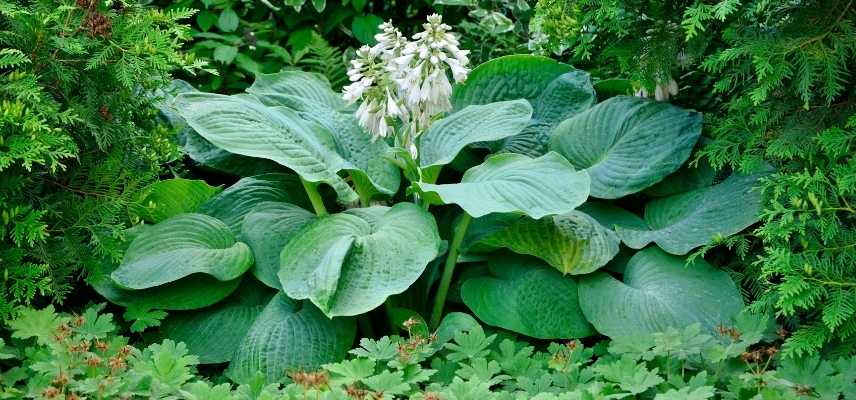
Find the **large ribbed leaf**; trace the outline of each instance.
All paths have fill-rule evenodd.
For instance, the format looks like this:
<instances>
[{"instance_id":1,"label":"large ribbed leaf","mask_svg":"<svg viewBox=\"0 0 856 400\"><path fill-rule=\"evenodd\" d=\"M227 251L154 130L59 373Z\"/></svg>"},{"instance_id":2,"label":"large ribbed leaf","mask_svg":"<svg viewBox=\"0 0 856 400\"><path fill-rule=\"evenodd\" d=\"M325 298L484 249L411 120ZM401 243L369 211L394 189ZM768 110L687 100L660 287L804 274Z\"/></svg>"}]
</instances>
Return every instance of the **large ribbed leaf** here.
<instances>
[{"instance_id":1,"label":"large ribbed leaf","mask_svg":"<svg viewBox=\"0 0 856 400\"><path fill-rule=\"evenodd\" d=\"M292 174L272 173L243 178L202 205L197 212L215 217L226 223L235 235L239 235L245 216L259 204L265 202L286 202L296 204L305 208L310 207L304 191L298 177Z\"/></svg>"},{"instance_id":2,"label":"large ribbed leaf","mask_svg":"<svg viewBox=\"0 0 856 400\"><path fill-rule=\"evenodd\" d=\"M105 269L89 277L87 281L94 290L110 302L125 307L137 307L141 309L182 310L193 310L209 306L222 300L231 294L238 286L242 279L238 279L222 282L209 275L201 274L195 274L176 281L148 289L138 290L130 290L124 289L115 284L109 275L117 266L105 261Z\"/></svg>"},{"instance_id":3,"label":"large ribbed leaf","mask_svg":"<svg viewBox=\"0 0 856 400\"><path fill-rule=\"evenodd\" d=\"M647 204L645 210L645 222L648 227L618 227L617 232L622 241L630 247L640 249L653 242L666 251L673 254L682 255L697 247L711 242L714 237L731 235L741 231L757 221L761 211L761 198L759 190L753 190L760 175L746 175L735 173L720 184L654 200Z\"/></svg>"},{"instance_id":4,"label":"large ribbed leaf","mask_svg":"<svg viewBox=\"0 0 856 400\"><path fill-rule=\"evenodd\" d=\"M212 169L221 172L239 176L247 176L279 171L283 169L280 165L265 159L243 156L231 153L215 146L202 137L186 124L182 117L178 114L174 104L175 97L182 93L197 93L199 92L188 83L181 80L173 80L168 86L153 93L157 99L155 104L162 118L174 128L179 129L178 140L184 152L194 161L203 167Z\"/></svg>"},{"instance_id":5,"label":"large ribbed leaf","mask_svg":"<svg viewBox=\"0 0 856 400\"><path fill-rule=\"evenodd\" d=\"M701 159L698 164L694 166L689 163L683 166L675 172L656 184L644 190L643 194L656 197L663 197L686 192L692 190L713 185L716 175L716 171L706 159Z\"/></svg>"},{"instance_id":6,"label":"large ribbed leaf","mask_svg":"<svg viewBox=\"0 0 856 400\"><path fill-rule=\"evenodd\" d=\"M611 98L561 123L553 130L549 148L562 154L577 168L587 170L591 176L591 196L600 198L613 199L637 192L658 182L676 170L687 160L701 132L701 114L682 109L665 102L657 102L629 96L620 96Z\"/></svg>"},{"instance_id":7,"label":"large ribbed leaf","mask_svg":"<svg viewBox=\"0 0 856 400\"><path fill-rule=\"evenodd\" d=\"M280 267L280 254L284 246L304 227L314 219L316 215L304 209L288 203L266 202L258 205L245 217L242 230L242 238L253 251L255 263L251 271L260 281L272 288L282 289L277 274Z\"/></svg>"},{"instance_id":8,"label":"large ribbed leaf","mask_svg":"<svg viewBox=\"0 0 856 400\"><path fill-rule=\"evenodd\" d=\"M589 178L585 172L577 171L563 158L557 154L552 152L538 158L530 158L524 155L514 154L501 154L490 157L482 164L468 170L457 184L438 184L416 183L429 201L448 204L452 203L457 204L473 217L478 217L491 213L516 212L523 213L534 218L568 212L582 204L588 196Z\"/></svg>"},{"instance_id":9,"label":"large ribbed leaf","mask_svg":"<svg viewBox=\"0 0 856 400\"><path fill-rule=\"evenodd\" d=\"M419 138L419 160L422 167L442 165L452 162L457 154L468 145L479 142L494 141L518 134L529 124L532 114L532 108L526 100L515 100L498 102L481 105L470 105L436 122L424 133Z\"/></svg>"},{"instance_id":10,"label":"large ribbed leaf","mask_svg":"<svg viewBox=\"0 0 856 400\"><path fill-rule=\"evenodd\" d=\"M191 353L199 357L200 364L226 363L232 359L237 349L257 317L275 293L265 288L253 279L246 279L236 292L223 301L213 306L198 310L172 313L161 323L160 332L161 337L185 343Z\"/></svg>"},{"instance_id":11,"label":"large ribbed leaf","mask_svg":"<svg viewBox=\"0 0 856 400\"><path fill-rule=\"evenodd\" d=\"M294 70L270 74L262 74L256 75L255 80L247 92L252 93L276 93L284 95L290 95L305 98L336 110L344 108L346 104L341 95L332 90L329 83L323 75Z\"/></svg>"},{"instance_id":12,"label":"large ribbed leaf","mask_svg":"<svg viewBox=\"0 0 856 400\"><path fill-rule=\"evenodd\" d=\"M285 293L296 299L309 299L328 316L357 315L371 310L383 303L388 296L402 292L417 280L429 262L438 255L441 242L433 216L412 203L400 203L392 207L375 207L349 210L343 213L319 217L300 232L283 248L280 258L281 268L278 275Z\"/></svg>"},{"instance_id":13,"label":"large ribbed leaf","mask_svg":"<svg viewBox=\"0 0 856 400\"><path fill-rule=\"evenodd\" d=\"M195 131L215 145L233 153L272 160L295 171L306 181L328 183L337 193L341 202L357 201L357 195L337 172L348 167L350 163L337 153L335 140L328 130L319 125L303 119L296 111L283 107L268 107L255 100L238 95L233 96L205 93L183 93L176 98L176 105L180 114Z\"/></svg>"},{"instance_id":14,"label":"large ribbed leaf","mask_svg":"<svg viewBox=\"0 0 856 400\"><path fill-rule=\"evenodd\" d=\"M172 282L196 273L209 275L221 281L233 280L241 276L253 263L252 253L246 244L236 241L234 236L224 223L212 217L201 214L180 214L145 230L133 240L125 254L122 263L110 276L121 287L131 289L146 289Z\"/></svg>"},{"instance_id":15,"label":"large ribbed leaf","mask_svg":"<svg viewBox=\"0 0 856 400\"><path fill-rule=\"evenodd\" d=\"M464 302L478 318L488 324L540 339L564 339L584 337L594 334L594 330L585 318L579 306L578 288L575 279L563 275L533 258L503 254L491 258L488 265L492 276L471 278L465 281L461 288L461 295Z\"/></svg>"},{"instance_id":16,"label":"large ribbed leaf","mask_svg":"<svg viewBox=\"0 0 856 400\"><path fill-rule=\"evenodd\" d=\"M526 99L533 107L533 115L527 127L519 134L489 145L493 151L506 151L536 156L546 153L550 132L559 122L592 106L596 101L596 96L590 80L589 74L548 58L528 55L512 55L494 59L478 66L470 74L466 82L455 87L452 100L455 110L460 110L469 105L490 103L504 100Z\"/></svg>"},{"instance_id":17,"label":"large ribbed leaf","mask_svg":"<svg viewBox=\"0 0 856 400\"><path fill-rule=\"evenodd\" d=\"M609 203L601 201L588 201L577 209L590 216L600 223L604 227L614 231L618 226L625 227L631 227L635 229L646 229L646 225L642 218L631 212Z\"/></svg>"},{"instance_id":18,"label":"large ribbed leaf","mask_svg":"<svg viewBox=\"0 0 856 400\"><path fill-rule=\"evenodd\" d=\"M741 294L728 274L710 265L700 258L688 266L685 259L667 254L655 246L639 252L631 258L626 267L622 282L603 272L598 272L581 278L579 285L580 305L586 317L600 333L610 337L638 336L663 331L670 327L681 329L697 322L712 334L719 325L728 325L743 307Z\"/></svg>"},{"instance_id":19,"label":"large ribbed leaf","mask_svg":"<svg viewBox=\"0 0 856 400\"><path fill-rule=\"evenodd\" d=\"M476 244L492 247L505 247L517 253L529 255L540 258L564 274L584 274L589 273L601 267L611 260L618 252L619 241L614 232L605 228L590 216L578 211L572 211L568 213L544 217L538 220L524 217L513 220L509 218L487 218L489 228L478 228L480 220L473 221L474 231L479 232L480 237L470 237Z\"/></svg>"},{"instance_id":20,"label":"large ribbed leaf","mask_svg":"<svg viewBox=\"0 0 856 400\"><path fill-rule=\"evenodd\" d=\"M187 310L202 308L214 304L230 295L239 285L241 278L223 282L205 274L195 274L171 283L144 290L129 290L119 287L110 277L111 273L119 266L109 258L105 258L99 263L89 266L90 274L87 278L87 282L93 289L112 303L128 308L135 307L142 309ZM147 225L139 224L125 230L125 247L122 251L127 251L127 246L144 231L151 229L153 225Z\"/></svg>"},{"instance_id":21,"label":"large ribbed leaf","mask_svg":"<svg viewBox=\"0 0 856 400\"><path fill-rule=\"evenodd\" d=\"M146 221L155 223L160 222L178 214L196 211L206 201L222 189L216 187L212 187L202 180L192 180L180 178L174 178L167 180L159 181L151 185L147 190L146 196L140 201L141 213Z\"/></svg>"},{"instance_id":22,"label":"large ribbed leaf","mask_svg":"<svg viewBox=\"0 0 856 400\"><path fill-rule=\"evenodd\" d=\"M349 165L342 167L349 171L354 178L355 184L364 186L375 192L390 196L397 192L400 184L400 175L398 167L386 157L390 149L387 143L381 140L373 140L372 135L364 130L360 125L353 112L337 110L326 105L309 99L292 95L285 95L277 93L253 92L262 102L271 106L283 106L299 112L300 116L327 129L335 141L335 147L338 154L348 161Z\"/></svg>"},{"instance_id":23,"label":"large ribbed leaf","mask_svg":"<svg viewBox=\"0 0 856 400\"><path fill-rule=\"evenodd\" d=\"M280 382L286 379L286 372L303 370L310 371L315 370L323 364L339 361L345 357L355 338L355 325L353 319L347 318L329 319L309 302L297 302L280 293L274 296L258 317L239 346L234 358L226 372L227 376L239 383L247 382L260 372L264 375L268 382Z\"/></svg>"}]
</instances>

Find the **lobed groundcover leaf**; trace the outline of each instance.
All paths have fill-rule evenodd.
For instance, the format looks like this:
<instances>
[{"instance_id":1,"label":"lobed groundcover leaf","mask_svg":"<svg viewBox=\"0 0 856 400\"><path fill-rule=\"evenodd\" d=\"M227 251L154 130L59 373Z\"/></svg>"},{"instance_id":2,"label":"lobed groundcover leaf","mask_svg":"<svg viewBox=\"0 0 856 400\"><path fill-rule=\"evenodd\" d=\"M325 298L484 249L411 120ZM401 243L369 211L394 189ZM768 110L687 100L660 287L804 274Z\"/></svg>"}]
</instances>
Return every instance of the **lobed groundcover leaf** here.
<instances>
[{"instance_id":1,"label":"lobed groundcover leaf","mask_svg":"<svg viewBox=\"0 0 856 400\"><path fill-rule=\"evenodd\" d=\"M664 102L657 102L629 96L621 96L611 98L559 124L551 134L550 149L563 155L576 167L588 171L591 176L591 193L593 197L608 199L619 198L642 190L658 182L676 170L686 161L701 133L701 114L676 107Z\"/></svg>"},{"instance_id":2,"label":"lobed groundcover leaf","mask_svg":"<svg viewBox=\"0 0 856 400\"><path fill-rule=\"evenodd\" d=\"M220 281L229 281L239 277L253 264L253 255L247 245L236 241L233 235L224 223L210 216L190 213L178 215L143 231L131 243L120 266L112 272L111 277L119 286L129 289L146 289L172 282L196 273L207 274Z\"/></svg>"},{"instance_id":3,"label":"lobed groundcover leaf","mask_svg":"<svg viewBox=\"0 0 856 400\"><path fill-rule=\"evenodd\" d=\"M465 281L461 288L461 295L465 304L485 323L539 339L565 339L591 336L595 331L585 318L579 306L578 288L575 279L563 275L533 258L499 253L490 258L489 265L491 276L471 278Z\"/></svg>"},{"instance_id":4,"label":"lobed groundcover leaf","mask_svg":"<svg viewBox=\"0 0 856 400\"><path fill-rule=\"evenodd\" d=\"M293 299L308 299L329 317L357 315L367 312L382 304L388 296L403 292L419 278L428 263L437 257L441 242L433 216L412 203L400 203L392 207L374 207L348 210L342 213L318 217L297 234L282 250L280 257L281 266L278 274L283 290Z\"/></svg>"},{"instance_id":5,"label":"lobed groundcover leaf","mask_svg":"<svg viewBox=\"0 0 856 400\"><path fill-rule=\"evenodd\" d=\"M667 254L655 246L636 253L627 264L622 282L604 272L596 272L581 278L579 285L580 305L585 315L598 332L613 338L650 334L672 328L681 329L694 323L700 323L705 330L714 333L717 326L729 326L734 317L741 311L743 304L740 292L728 274L699 259L688 265L685 259Z\"/></svg>"}]
</instances>

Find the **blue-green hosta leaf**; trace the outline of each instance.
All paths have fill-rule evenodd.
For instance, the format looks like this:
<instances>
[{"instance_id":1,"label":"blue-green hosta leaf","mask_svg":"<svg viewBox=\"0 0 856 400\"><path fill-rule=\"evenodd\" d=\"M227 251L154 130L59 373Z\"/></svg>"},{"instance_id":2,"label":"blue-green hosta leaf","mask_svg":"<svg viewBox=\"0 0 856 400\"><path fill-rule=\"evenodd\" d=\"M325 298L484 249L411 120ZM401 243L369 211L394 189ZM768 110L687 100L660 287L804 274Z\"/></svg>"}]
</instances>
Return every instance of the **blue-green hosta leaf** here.
<instances>
[{"instance_id":1,"label":"blue-green hosta leaf","mask_svg":"<svg viewBox=\"0 0 856 400\"><path fill-rule=\"evenodd\" d=\"M137 236L129 246L119 267L111 273L111 277L119 286L129 289L146 289L173 282L190 275L200 273L209 275L220 281L228 281L240 277L253 263L252 253L247 245L236 241L234 236L224 223L212 217L201 214L180 214L150 228L145 230Z\"/></svg>"},{"instance_id":2,"label":"blue-green hosta leaf","mask_svg":"<svg viewBox=\"0 0 856 400\"><path fill-rule=\"evenodd\" d=\"M305 208L310 207L304 191L298 177L292 174L270 173L244 178L240 180L202 205L197 212L215 217L226 223L235 235L240 235L245 216L258 205L264 202L286 202L296 204Z\"/></svg>"},{"instance_id":3,"label":"blue-green hosta leaf","mask_svg":"<svg viewBox=\"0 0 856 400\"><path fill-rule=\"evenodd\" d=\"M716 268L699 258L689 266L684 258L672 256L655 247L651 247L639 252L631 258L626 267L622 282L603 272L596 272L581 278L579 284L580 304L584 314L598 332L610 337L640 336L665 331L669 328L681 329L696 322L712 334L717 326L728 326L743 307L742 297L738 289L727 273Z\"/></svg>"},{"instance_id":4,"label":"blue-green hosta leaf","mask_svg":"<svg viewBox=\"0 0 856 400\"><path fill-rule=\"evenodd\" d=\"M170 283L143 290L128 290L120 287L111 278L111 274L119 265L106 257L102 262L91 266L91 274L87 277L87 281L94 290L112 303L128 308L134 307L143 310L190 310L206 307L218 302L231 294L238 286L242 279L238 279L222 282L209 275L203 274L194 274ZM140 224L125 230L126 244L128 245L145 230L151 229L153 225L144 225Z\"/></svg>"},{"instance_id":5,"label":"blue-green hosta leaf","mask_svg":"<svg viewBox=\"0 0 856 400\"><path fill-rule=\"evenodd\" d=\"M519 133L529 124L532 114L532 107L526 100L520 99L492 103L481 105L470 105L436 122L424 133L418 138L419 144L419 160L422 167L436 166L450 163L465 146L475 143L499 140Z\"/></svg>"},{"instance_id":6,"label":"blue-green hosta leaf","mask_svg":"<svg viewBox=\"0 0 856 400\"><path fill-rule=\"evenodd\" d=\"M646 195L656 197L663 197L686 192L697 189L713 185L716 175L716 171L705 158L703 159L695 166L687 164L683 166L675 172L656 184L642 191Z\"/></svg>"},{"instance_id":7,"label":"blue-green hosta leaf","mask_svg":"<svg viewBox=\"0 0 856 400\"><path fill-rule=\"evenodd\" d=\"M631 212L607 202L599 201L588 201L577 209L597 220L602 226L614 231L619 227L630 227L637 228L646 226L644 220L635 214Z\"/></svg>"},{"instance_id":8,"label":"blue-green hosta leaf","mask_svg":"<svg viewBox=\"0 0 856 400\"><path fill-rule=\"evenodd\" d=\"M272 288L282 289L277 275L280 267L280 254L283 248L298 232L315 218L315 214L291 204L275 202L265 202L258 205L245 217L242 230L242 238L253 252L255 263L251 271L261 282Z\"/></svg>"},{"instance_id":9,"label":"blue-green hosta leaf","mask_svg":"<svg viewBox=\"0 0 856 400\"><path fill-rule=\"evenodd\" d=\"M200 363L205 364L225 363L231 360L256 318L275 293L265 288L252 278L245 280L239 288L228 298L213 306L193 311L177 312L171 313L161 324L160 333L162 337L185 343L191 353L199 357Z\"/></svg>"},{"instance_id":10,"label":"blue-green hosta leaf","mask_svg":"<svg viewBox=\"0 0 856 400\"><path fill-rule=\"evenodd\" d=\"M337 172L350 166L349 162L336 152L335 140L327 129L304 119L295 111L284 107L267 107L255 99L239 95L231 96L206 93L183 93L176 98L176 105L181 115L196 132L215 145L233 153L272 160L295 171L306 181L326 183L334 189L342 202L353 202L359 197Z\"/></svg>"},{"instance_id":11,"label":"blue-green hosta leaf","mask_svg":"<svg viewBox=\"0 0 856 400\"><path fill-rule=\"evenodd\" d=\"M475 228L481 237L471 237L477 244L490 247L505 247L517 253L529 255L540 258L564 274L587 274L605 265L618 253L619 239L611 230L605 228L590 216L578 211L572 211L564 214L548 216L537 220L524 217L515 219L505 218L501 220L494 218L488 219L488 228L483 229ZM480 220L474 220L473 225L478 225Z\"/></svg>"},{"instance_id":12,"label":"blue-green hosta leaf","mask_svg":"<svg viewBox=\"0 0 856 400\"><path fill-rule=\"evenodd\" d=\"M344 358L353 343L356 332L354 320L349 318L339 318L329 319L309 302L297 302L280 293L274 296L258 317L239 346L234 358L226 372L227 376L239 383L247 382L259 372L263 374L268 382L280 382L284 380L287 372L299 370L315 370L324 364L339 361Z\"/></svg>"},{"instance_id":13,"label":"blue-green hosta leaf","mask_svg":"<svg viewBox=\"0 0 856 400\"><path fill-rule=\"evenodd\" d=\"M202 204L222 190L218 187L212 187L202 180L192 180L180 178L174 178L167 180L159 181L151 185L147 190L146 196L140 201L141 213L146 221L154 223L160 222L178 214L196 211Z\"/></svg>"},{"instance_id":14,"label":"blue-green hosta leaf","mask_svg":"<svg viewBox=\"0 0 856 400\"><path fill-rule=\"evenodd\" d=\"M588 196L589 178L585 172L577 171L560 155L551 152L535 159L519 154L501 154L490 157L482 164L468 170L457 184L438 184L416 183L430 201L457 204L473 217L478 217L493 213L519 212L534 218L569 212L583 203Z\"/></svg>"},{"instance_id":15,"label":"blue-green hosta leaf","mask_svg":"<svg viewBox=\"0 0 856 400\"><path fill-rule=\"evenodd\" d=\"M278 275L285 293L296 299L309 299L330 317L362 314L382 304L388 296L402 292L417 280L429 262L437 257L441 243L436 224L431 215L412 203L400 203L392 207L376 207L348 210L342 213L317 218L285 245L280 256L281 267Z\"/></svg>"},{"instance_id":16,"label":"blue-green hosta leaf","mask_svg":"<svg viewBox=\"0 0 856 400\"><path fill-rule=\"evenodd\" d=\"M168 86L153 93L156 100L155 105L161 117L171 126L179 129L178 141L185 153L200 166L224 173L240 176L249 176L263 173L280 171L284 168L269 160L232 154L213 145L189 127L178 113L174 103L175 97L182 93L197 93L199 92L188 83L181 80L173 80Z\"/></svg>"},{"instance_id":17,"label":"blue-green hosta leaf","mask_svg":"<svg viewBox=\"0 0 856 400\"><path fill-rule=\"evenodd\" d=\"M292 95L286 95L275 93L253 92L256 97L266 104L272 106L284 106L299 112L300 116L327 129L334 139L336 151L351 164L345 167L352 175L356 184L371 188L373 192L381 193L390 197L398 191L400 184L400 175L398 167L386 157L390 149L386 142L381 140L373 140L372 135L364 130L360 125L353 112L347 111L340 111L310 99Z\"/></svg>"},{"instance_id":18,"label":"blue-green hosta leaf","mask_svg":"<svg viewBox=\"0 0 856 400\"><path fill-rule=\"evenodd\" d=\"M587 170L592 177L591 192L593 197L615 199L640 191L658 182L676 170L686 161L701 133L701 113L685 110L664 102L657 102L629 96L621 96L611 98L587 110L564 121L553 130L549 148L562 154L577 168Z\"/></svg>"},{"instance_id":19,"label":"blue-green hosta leaf","mask_svg":"<svg viewBox=\"0 0 856 400\"><path fill-rule=\"evenodd\" d=\"M469 105L490 103L500 101L522 99L529 101L533 108L533 115L527 127L519 134L489 145L493 151L505 151L537 156L546 153L551 130L560 122L591 107L596 101L596 95L588 73L545 57L526 55L512 55L494 59L478 66L472 71L464 84L456 86L452 98L454 109L460 110Z\"/></svg>"},{"instance_id":20,"label":"blue-green hosta leaf","mask_svg":"<svg viewBox=\"0 0 856 400\"><path fill-rule=\"evenodd\" d=\"M325 77L319 74L295 70L269 74L261 74L257 75L252 85L246 91L250 93L276 93L286 95L291 95L308 99L336 110L343 109L347 105L339 93L335 92Z\"/></svg>"},{"instance_id":21,"label":"blue-green hosta leaf","mask_svg":"<svg viewBox=\"0 0 856 400\"><path fill-rule=\"evenodd\" d=\"M717 236L728 236L741 231L757 221L761 211L760 191L753 189L761 175L746 175L735 173L718 185L694 190L684 193L653 200L646 205L644 218L647 226L639 227L618 227L617 232L622 241L631 248L640 249L653 242L669 253L680 255L686 254L692 249L710 242Z\"/></svg>"},{"instance_id":22,"label":"blue-green hosta leaf","mask_svg":"<svg viewBox=\"0 0 856 400\"><path fill-rule=\"evenodd\" d=\"M564 339L584 337L594 334L594 330L584 317L580 308L577 285L575 279L563 275L534 258L504 254L490 258L489 267L492 276L471 278L465 281L461 288L461 295L464 302L481 320L488 324L540 339Z\"/></svg>"},{"instance_id":23,"label":"blue-green hosta leaf","mask_svg":"<svg viewBox=\"0 0 856 400\"><path fill-rule=\"evenodd\" d=\"M139 290L130 290L124 289L114 283L108 272L90 277L87 281L95 291L112 303L128 308L133 307L148 310L154 309L171 310L191 310L206 307L216 303L229 296L239 285L242 279L235 279L223 282L209 275L201 274L194 274L170 283L147 289Z\"/></svg>"}]
</instances>

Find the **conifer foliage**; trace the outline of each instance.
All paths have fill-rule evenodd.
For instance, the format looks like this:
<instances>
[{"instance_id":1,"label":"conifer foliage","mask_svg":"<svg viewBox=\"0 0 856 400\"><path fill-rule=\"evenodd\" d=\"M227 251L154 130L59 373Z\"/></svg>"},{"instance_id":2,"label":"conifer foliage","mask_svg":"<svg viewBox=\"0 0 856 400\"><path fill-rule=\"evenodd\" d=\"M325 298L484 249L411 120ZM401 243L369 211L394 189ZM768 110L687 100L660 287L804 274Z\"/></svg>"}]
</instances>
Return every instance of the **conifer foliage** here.
<instances>
[{"instance_id":1,"label":"conifer foliage","mask_svg":"<svg viewBox=\"0 0 856 400\"><path fill-rule=\"evenodd\" d=\"M179 22L195 13L191 10L163 11L139 7L136 2L93 0L38 0L34 1L0 1L0 177L0 244L0 266L1 272L0 317L5 320L15 305L29 302L38 297L60 300L71 288L70 283L83 266L96 264L102 257L117 258L121 254L118 244L122 230L131 216L128 207L159 174L162 161L176 157L170 131L156 124L150 98L140 94L163 84L171 71L180 67L194 72L205 64L178 51L189 30Z\"/></svg>"}]
</instances>

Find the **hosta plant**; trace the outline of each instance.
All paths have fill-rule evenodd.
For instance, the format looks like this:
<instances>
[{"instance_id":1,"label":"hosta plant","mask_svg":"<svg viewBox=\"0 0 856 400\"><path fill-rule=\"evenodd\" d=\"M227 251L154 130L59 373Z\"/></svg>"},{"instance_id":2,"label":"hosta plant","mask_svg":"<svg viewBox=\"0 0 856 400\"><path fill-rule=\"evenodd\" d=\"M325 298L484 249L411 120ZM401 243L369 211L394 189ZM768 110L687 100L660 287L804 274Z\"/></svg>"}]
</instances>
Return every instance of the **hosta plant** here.
<instances>
[{"instance_id":1,"label":"hosta plant","mask_svg":"<svg viewBox=\"0 0 856 400\"><path fill-rule=\"evenodd\" d=\"M669 104L631 97L613 97L600 102L586 72L545 58L517 55L495 59L469 71L467 56L440 17L433 14L411 41L385 22L374 46L360 49L349 73L352 82L340 96L321 76L295 71L259 76L245 93L234 95L204 93L176 84L174 101L163 106L165 117L183 124L181 138L188 154L199 166L233 174L250 169L267 173L244 177L223 191L190 179L162 181L145 204L151 224L136 226L122 264L105 266L92 285L112 302L129 307L129 317L154 325L164 316L152 310L169 310L160 332L171 340L182 341L206 363L229 363L226 375L243 383L260 370L271 382L285 379L284 370L310 368L341 358L354 340L357 321L364 335L372 334L368 313L381 307L395 327L406 321L426 321L431 330L438 327L450 300L460 301L486 324L541 339L572 339L600 333L617 339L695 324L708 334L732 320L743 305L739 291L727 274L700 258L689 264L684 256L695 248L748 227L758 216L758 198L752 189L757 176L734 175L716 180L686 163L700 136L701 115ZM644 205L644 218L621 207L627 197Z\"/></svg>"}]
</instances>

